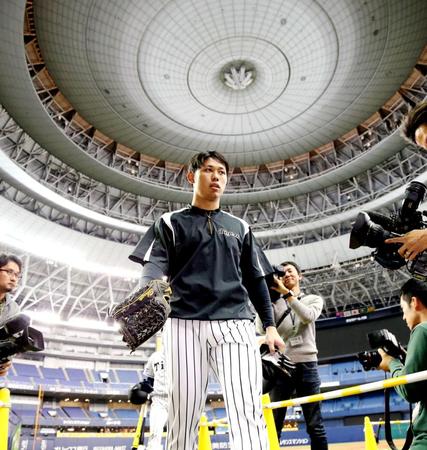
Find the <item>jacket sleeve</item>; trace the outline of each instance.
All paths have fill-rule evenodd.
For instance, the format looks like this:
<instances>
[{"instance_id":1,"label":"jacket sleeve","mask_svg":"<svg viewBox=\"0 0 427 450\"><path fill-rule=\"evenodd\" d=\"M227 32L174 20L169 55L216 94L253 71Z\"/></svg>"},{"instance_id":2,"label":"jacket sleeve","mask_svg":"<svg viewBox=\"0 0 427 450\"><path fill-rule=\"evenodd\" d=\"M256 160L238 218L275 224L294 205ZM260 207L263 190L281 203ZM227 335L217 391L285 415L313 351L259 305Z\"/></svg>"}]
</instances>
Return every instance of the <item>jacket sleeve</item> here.
<instances>
[{"instance_id":1,"label":"jacket sleeve","mask_svg":"<svg viewBox=\"0 0 427 450\"><path fill-rule=\"evenodd\" d=\"M264 330L269 326L275 326L275 323L273 315L273 311L267 286L264 278L260 277L255 279L250 283L246 286L250 299L256 310L260 319L262 326Z\"/></svg>"},{"instance_id":2,"label":"jacket sleeve","mask_svg":"<svg viewBox=\"0 0 427 450\"><path fill-rule=\"evenodd\" d=\"M293 310L303 324L307 324L313 322L317 320L321 313L323 308L323 301L322 297L315 295L308 295L307 301L303 303L299 300L294 300L289 303L290 308Z\"/></svg>"},{"instance_id":3,"label":"jacket sleeve","mask_svg":"<svg viewBox=\"0 0 427 450\"><path fill-rule=\"evenodd\" d=\"M415 373L420 371L427 370L427 328L420 324L412 330L407 352L406 360L404 366L398 359L393 359L390 364L390 370L393 377ZM425 398L425 393L427 390L427 381L416 382L404 385L396 386L395 389L400 396L410 402L416 402Z\"/></svg>"},{"instance_id":4,"label":"jacket sleeve","mask_svg":"<svg viewBox=\"0 0 427 450\"><path fill-rule=\"evenodd\" d=\"M249 229L244 238L241 258L242 280L244 285L248 292L249 297L257 312L264 328L275 325L269 292L265 279L266 274L271 267L260 247L258 246L251 230Z\"/></svg>"},{"instance_id":5,"label":"jacket sleeve","mask_svg":"<svg viewBox=\"0 0 427 450\"><path fill-rule=\"evenodd\" d=\"M141 239L128 259L143 265L149 262L154 264L164 274L168 275L171 249L173 249L173 244L170 231L161 217L156 223L152 225L146 233Z\"/></svg>"}]
</instances>

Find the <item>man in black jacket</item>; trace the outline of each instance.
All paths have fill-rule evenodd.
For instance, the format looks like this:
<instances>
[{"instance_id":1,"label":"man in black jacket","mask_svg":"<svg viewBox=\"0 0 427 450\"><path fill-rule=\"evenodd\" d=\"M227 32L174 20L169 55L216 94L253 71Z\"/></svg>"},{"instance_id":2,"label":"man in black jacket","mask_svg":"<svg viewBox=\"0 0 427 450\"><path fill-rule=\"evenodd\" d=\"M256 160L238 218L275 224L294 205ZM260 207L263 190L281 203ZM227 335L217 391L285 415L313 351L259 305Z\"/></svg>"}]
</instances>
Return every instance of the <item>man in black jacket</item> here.
<instances>
[{"instance_id":1,"label":"man in black jacket","mask_svg":"<svg viewBox=\"0 0 427 450\"><path fill-rule=\"evenodd\" d=\"M196 448L198 422L205 403L207 392L209 369L213 370L221 384L230 426L229 440L235 450L265 450L269 448L260 399L262 386L261 363L256 337L253 312L249 299L261 318L266 334L266 342L272 352L277 347L283 350L284 344L275 327L268 289L264 278L266 274L259 262L255 238L246 222L220 209L220 200L226 186L229 167L223 156L215 151L195 155L190 162L187 179L193 186L193 200L190 206L165 214L149 229L129 258L143 265L143 283L151 279L166 277L172 286L171 313L164 329L164 343L168 383L168 450L192 450Z\"/></svg>"}]
</instances>

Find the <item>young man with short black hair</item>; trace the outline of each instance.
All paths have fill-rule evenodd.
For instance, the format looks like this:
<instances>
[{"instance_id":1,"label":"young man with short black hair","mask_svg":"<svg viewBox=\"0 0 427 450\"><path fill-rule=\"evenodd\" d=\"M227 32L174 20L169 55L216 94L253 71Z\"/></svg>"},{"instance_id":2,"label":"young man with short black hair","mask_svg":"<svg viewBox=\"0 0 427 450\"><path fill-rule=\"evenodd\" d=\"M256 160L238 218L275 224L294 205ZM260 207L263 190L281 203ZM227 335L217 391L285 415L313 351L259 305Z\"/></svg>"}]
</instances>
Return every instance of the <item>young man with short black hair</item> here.
<instances>
[{"instance_id":1,"label":"young man with short black hair","mask_svg":"<svg viewBox=\"0 0 427 450\"><path fill-rule=\"evenodd\" d=\"M190 162L187 177L193 188L192 204L177 211L164 214L149 230L129 258L143 265L143 281L167 276L172 288L171 312L164 328L164 342L169 393L168 412L168 450L195 450L199 418L204 407L207 393L209 369L213 369L221 385L228 416L231 448L235 450L265 450L269 448L260 399L262 386L261 361L256 337L253 310L249 303L249 297L262 320L267 336L266 340L271 352L275 347L283 348L284 344L275 327L264 271L259 262L257 245L248 223L220 209L220 201L227 183L229 166L222 154L212 151L195 155Z\"/></svg>"},{"instance_id":2,"label":"young man with short black hair","mask_svg":"<svg viewBox=\"0 0 427 450\"><path fill-rule=\"evenodd\" d=\"M403 314L403 318L411 332L407 350L405 364L387 354L382 349L378 349L383 359L377 369L391 372L392 377L397 377L427 370L427 282L410 278L401 288L400 303ZM413 450L423 450L427 448L427 380L424 381L402 385L395 387L398 394L410 403L418 402L418 412L414 420L412 426L414 438L413 442L410 448Z\"/></svg>"}]
</instances>

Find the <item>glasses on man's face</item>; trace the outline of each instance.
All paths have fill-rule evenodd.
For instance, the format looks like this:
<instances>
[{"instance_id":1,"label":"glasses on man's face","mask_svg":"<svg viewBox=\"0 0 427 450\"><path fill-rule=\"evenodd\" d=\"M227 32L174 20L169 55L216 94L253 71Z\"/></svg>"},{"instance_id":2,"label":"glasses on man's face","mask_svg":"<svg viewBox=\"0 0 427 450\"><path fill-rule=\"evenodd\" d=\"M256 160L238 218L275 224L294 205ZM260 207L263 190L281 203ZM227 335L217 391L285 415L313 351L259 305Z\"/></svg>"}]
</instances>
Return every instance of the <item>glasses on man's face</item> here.
<instances>
[{"instance_id":1,"label":"glasses on man's face","mask_svg":"<svg viewBox=\"0 0 427 450\"><path fill-rule=\"evenodd\" d=\"M18 273L11 269L0 269L0 271L7 273L10 278L14 277L19 280L23 276L19 273Z\"/></svg>"}]
</instances>

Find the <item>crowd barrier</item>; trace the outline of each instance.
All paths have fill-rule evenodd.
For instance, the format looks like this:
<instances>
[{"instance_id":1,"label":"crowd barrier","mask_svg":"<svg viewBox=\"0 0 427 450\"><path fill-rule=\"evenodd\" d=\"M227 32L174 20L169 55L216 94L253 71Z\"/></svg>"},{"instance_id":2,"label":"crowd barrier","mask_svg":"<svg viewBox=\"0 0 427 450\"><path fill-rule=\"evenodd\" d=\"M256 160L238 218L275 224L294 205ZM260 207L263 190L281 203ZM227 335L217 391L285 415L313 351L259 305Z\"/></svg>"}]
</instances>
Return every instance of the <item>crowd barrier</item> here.
<instances>
[{"instance_id":1,"label":"crowd barrier","mask_svg":"<svg viewBox=\"0 0 427 450\"><path fill-rule=\"evenodd\" d=\"M422 381L427 379L427 370L421 372L383 380L351 387L303 397L276 402L270 402L269 395L263 396L263 408L271 450L279 450L280 448L275 427L273 416L273 409L292 406L298 406L307 403L329 400L344 397L362 394L406 384ZM0 390L0 449L7 449L8 429L8 422L10 406L10 392L6 387ZM203 416L200 423L199 432L199 450L212 450L210 438L209 427L224 425L224 421L218 421L208 422L205 415ZM365 420L365 440L369 441L371 446L366 448L370 450L375 448L372 439L373 433L372 424L367 417Z\"/></svg>"},{"instance_id":2,"label":"crowd barrier","mask_svg":"<svg viewBox=\"0 0 427 450\"><path fill-rule=\"evenodd\" d=\"M371 392L425 380L427 379L427 370L411 374L387 379L379 381L351 387L303 397L276 402L270 402L268 395L263 396L263 403L264 413L271 450L280 450L275 424L273 419L272 410L278 408L294 406L299 406L303 404L328 400ZM366 450L373 450L377 448L375 437L369 418L365 418L365 446ZM199 446L198 450L212 450L211 444L207 442L206 435L209 436L208 427L215 425L206 421L200 423L200 429L203 427L202 433L204 438L202 442L199 441Z\"/></svg>"}]
</instances>

